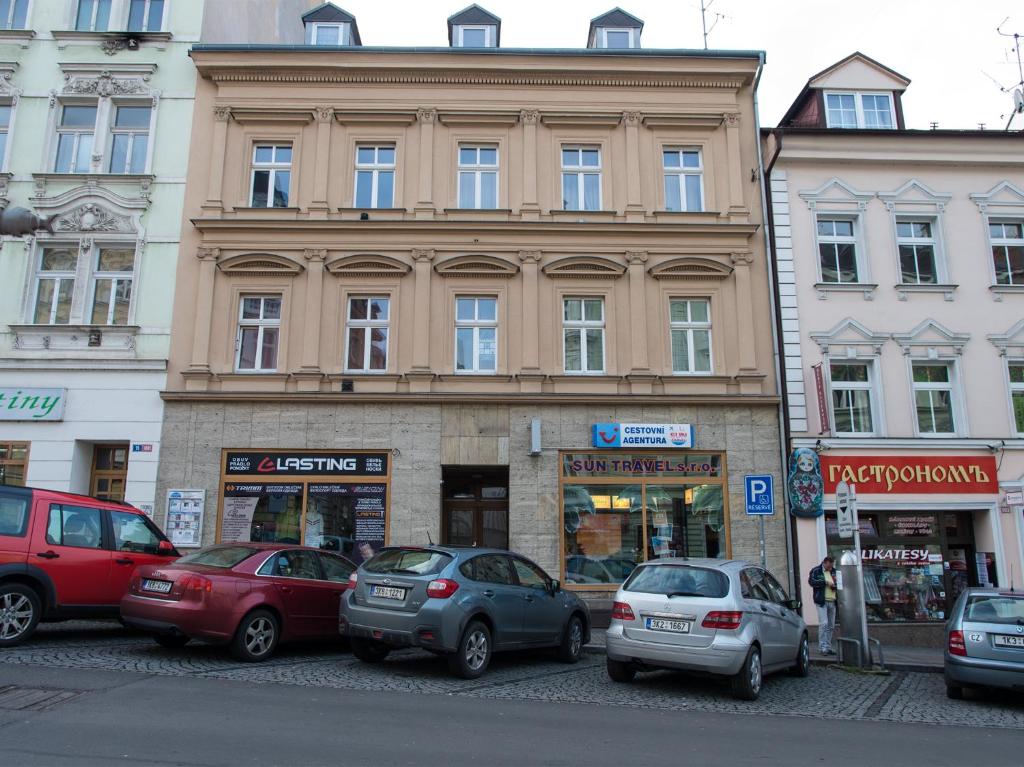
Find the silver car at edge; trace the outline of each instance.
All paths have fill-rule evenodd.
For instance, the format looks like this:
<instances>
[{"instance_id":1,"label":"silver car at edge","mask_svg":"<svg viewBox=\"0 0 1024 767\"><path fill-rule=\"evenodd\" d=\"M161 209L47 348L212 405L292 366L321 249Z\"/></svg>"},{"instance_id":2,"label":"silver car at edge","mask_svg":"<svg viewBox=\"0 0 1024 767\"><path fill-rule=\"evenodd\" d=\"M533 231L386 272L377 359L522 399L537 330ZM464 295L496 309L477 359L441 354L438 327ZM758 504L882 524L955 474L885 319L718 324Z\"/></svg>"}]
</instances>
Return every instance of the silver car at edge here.
<instances>
[{"instance_id":1,"label":"silver car at edge","mask_svg":"<svg viewBox=\"0 0 1024 767\"><path fill-rule=\"evenodd\" d=\"M956 601L947 624L947 645L944 655L944 671L948 698L963 699L965 688L998 688L1024 692L1024 592L1005 589L971 587L964 591Z\"/></svg>"},{"instance_id":2,"label":"silver car at edge","mask_svg":"<svg viewBox=\"0 0 1024 767\"><path fill-rule=\"evenodd\" d=\"M349 637L352 653L364 662L380 662L393 648L417 646L448 657L450 671L465 678L476 678L485 672L494 651L555 647L562 662L578 662L590 631L590 615L586 604L526 558L506 550L430 545L385 548L355 571L340 605L339 632Z\"/></svg>"},{"instance_id":3,"label":"silver car at edge","mask_svg":"<svg viewBox=\"0 0 1024 767\"><path fill-rule=\"evenodd\" d=\"M669 669L730 677L734 696L746 700L758 699L765 673L786 669L798 676L809 675L808 630L799 612L800 602L790 599L778 581L764 569L742 561L715 559L667 558L648 561L635 569L616 594L610 626L607 631L607 672L614 682L631 682L638 670Z\"/></svg>"}]
</instances>

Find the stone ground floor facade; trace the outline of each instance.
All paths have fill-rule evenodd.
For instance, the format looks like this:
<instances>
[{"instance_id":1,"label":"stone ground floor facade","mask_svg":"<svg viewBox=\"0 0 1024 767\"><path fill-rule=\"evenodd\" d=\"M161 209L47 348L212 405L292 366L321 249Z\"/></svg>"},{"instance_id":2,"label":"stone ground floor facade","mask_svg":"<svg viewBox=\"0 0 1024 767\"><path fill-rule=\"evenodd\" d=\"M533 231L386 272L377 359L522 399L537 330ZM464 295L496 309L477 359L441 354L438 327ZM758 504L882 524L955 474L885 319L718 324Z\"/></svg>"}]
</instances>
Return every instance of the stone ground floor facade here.
<instances>
[{"instance_id":1,"label":"stone ground floor facade","mask_svg":"<svg viewBox=\"0 0 1024 767\"><path fill-rule=\"evenodd\" d=\"M268 402L170 397L165 405L156 520L173 536L181 517L168 518L168 493L201 490L206 502L194 545L231 540L304 541L340 550L357 561L381 544L467 543L504 545L530 557L567 586L607 600L635 563L654 556L677 555L730 557L760 560L760 521L745 514L744 474L773 474L776 514L765 520L765 554L769 569L788 584L787 525L783 510L778 410L775 404L629 406L618 404L488 404L459 401L340 402L311 399ZM593 447L595 423L688 424L694 437L690 449L606 449ZM532 424L539 419L540 447L538 452Z\"/></svg>"}]
</instances>

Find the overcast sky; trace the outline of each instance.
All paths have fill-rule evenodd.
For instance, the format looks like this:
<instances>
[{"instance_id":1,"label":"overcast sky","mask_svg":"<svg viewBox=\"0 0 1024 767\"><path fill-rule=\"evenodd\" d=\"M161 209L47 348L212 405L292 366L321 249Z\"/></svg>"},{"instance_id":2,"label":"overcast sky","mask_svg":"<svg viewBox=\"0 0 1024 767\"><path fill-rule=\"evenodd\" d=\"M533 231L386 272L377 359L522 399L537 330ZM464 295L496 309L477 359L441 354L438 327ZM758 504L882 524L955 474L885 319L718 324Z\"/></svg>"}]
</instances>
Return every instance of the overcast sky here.
<instances>
[{"instance_id":1,"label":"overcast sky","mask_svg":"<svg viewBox=\"0 0 1024 767\"><path fill-rule=\"evenodd\" d=\"M912 80L903 100L908 128L927 128L933 120L943 128L975 128L984 121L988 129L1003 129L1012 108L1012 96L1001 92L992 78L1007 87L1020 81L1011 38L999 37L995 28L1009 16L1002 30L1024 34L1024 0L713 0L709 14L722 13L708 40L711 48L765 50L767 62L760 89L761 124L773 127L810 76L858 49ZM478 4L502 18L502 47L584 47L590 19L614 7L617 0L483 0ZM464 0L334 0L337 4L356 16L364 45L447 45L446 18L469 4ZM700 0L621 0L621 8L644 20L643 47L702 48ZM1024 115L1016 116L1013 127L1024 128Z\"/></svg>"}]
</instances>

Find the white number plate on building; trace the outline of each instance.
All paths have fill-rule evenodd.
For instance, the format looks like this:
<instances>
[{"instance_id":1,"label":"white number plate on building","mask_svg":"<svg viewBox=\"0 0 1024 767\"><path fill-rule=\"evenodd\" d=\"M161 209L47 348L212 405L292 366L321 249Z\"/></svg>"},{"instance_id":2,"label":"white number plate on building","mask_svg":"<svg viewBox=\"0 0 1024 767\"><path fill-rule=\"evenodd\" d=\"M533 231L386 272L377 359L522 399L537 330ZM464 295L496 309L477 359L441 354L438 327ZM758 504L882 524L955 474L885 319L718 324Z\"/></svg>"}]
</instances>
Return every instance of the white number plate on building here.
<instances>
[{"instance_id":1,"label":"white number plate on building","mask_svg":"<svg viewBox=\"0 0 1024 767\"><path fill-rule=\"evenodd\" d=\"M170 592L172 587L172 582L156 580L145 579L142 586L143 590L165 594Z\"/></svg>"},{"instance_id":2,"label":"white number plate on building","mask_svg":"<svg viewBox=\"0 0 1024 767\"><path fill-rule=\"evenodd\" d=\"M646 627L648 630L674 632L677 633L689 633L691 628L691 621L674 620L657 618L646 618Z\"/></svg>"},{"instance_id":3,"label":"white number plate on building","mask_svg":"<svg viewBox=\"0 0 1024 767\"><path fill-rule=\"evenodd\" d=\"M993 640L995 646L1010 647L1017 647L1024 648L1024 636L1000 635L994 635Z\"/></svg>"},{"instance_id":4,"label":"white number plate on building","mask_svg":"<svg viewBox=\"0 0 1024 767\"><path fill-rule=\"evenodd\" d=\"M371 596L385 599L400 600L405 600L406 589L402 588L372 585L370 590Z\"/></svg>"}]
</instances>

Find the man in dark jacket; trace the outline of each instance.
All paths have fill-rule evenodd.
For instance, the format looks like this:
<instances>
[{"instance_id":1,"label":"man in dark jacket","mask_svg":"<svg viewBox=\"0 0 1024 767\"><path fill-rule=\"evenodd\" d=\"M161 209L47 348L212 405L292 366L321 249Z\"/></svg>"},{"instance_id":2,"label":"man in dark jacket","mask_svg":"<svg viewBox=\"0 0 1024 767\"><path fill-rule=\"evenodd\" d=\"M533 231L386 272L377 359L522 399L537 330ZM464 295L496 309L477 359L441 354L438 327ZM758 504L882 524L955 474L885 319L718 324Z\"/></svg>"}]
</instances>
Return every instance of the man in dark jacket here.
<instances>
[{"instance_id":1,"label":"man in dark jacket","mask_svg":"<svg viewBox=\"0 0 1024 767\"><path fill-rule=\"evenodd\" d=\"M835 627L837 594L835 578L834 561L831 556L826 556L821 563L809 572L808 583L813 589L813 600L816 606L818 615L818 639L820 653L833 656L832 641Z\"/></svg>"}]
</instances>

